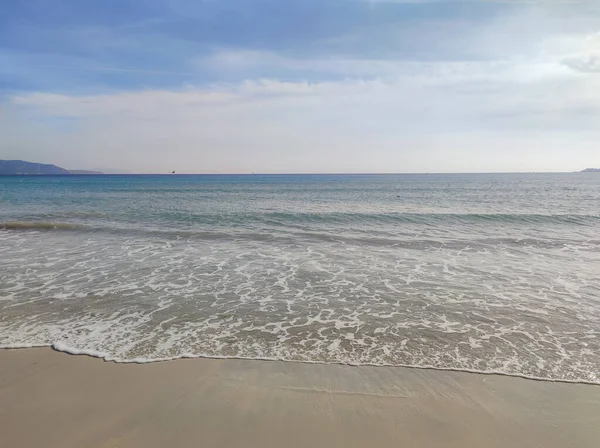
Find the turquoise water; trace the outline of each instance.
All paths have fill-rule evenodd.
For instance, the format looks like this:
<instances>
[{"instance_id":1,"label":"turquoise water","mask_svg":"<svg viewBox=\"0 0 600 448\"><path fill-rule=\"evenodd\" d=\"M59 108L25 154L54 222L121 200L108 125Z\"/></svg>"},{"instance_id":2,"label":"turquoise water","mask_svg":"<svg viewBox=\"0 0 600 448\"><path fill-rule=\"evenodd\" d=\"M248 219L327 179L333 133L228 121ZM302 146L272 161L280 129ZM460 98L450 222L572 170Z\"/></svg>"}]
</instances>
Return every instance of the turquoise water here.
<instances>
[{"instance_id":1,"label":"turquoise water","mask_svg":"<svg viewBox=\"0 0 600 448\"><path fill-rule=\"evenodd\" d=\"M365 175L123 176L0 177L0 347L50 346L73 353L85 353L121 362L145 362L183 357L236 357L332 363L395 365L501 373L552 380L600 382L600 174Z\"/></svg>"}]
</instances>

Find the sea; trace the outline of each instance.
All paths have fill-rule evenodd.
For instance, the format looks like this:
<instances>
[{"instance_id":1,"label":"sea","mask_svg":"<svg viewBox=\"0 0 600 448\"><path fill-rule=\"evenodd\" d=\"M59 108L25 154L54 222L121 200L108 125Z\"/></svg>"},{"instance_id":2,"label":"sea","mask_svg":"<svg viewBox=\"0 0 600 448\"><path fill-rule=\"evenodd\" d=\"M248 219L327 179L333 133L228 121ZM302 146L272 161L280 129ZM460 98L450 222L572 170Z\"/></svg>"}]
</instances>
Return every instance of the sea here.
<instances>
[{"instance_id":1,"label":"sea","mask_svg":"<svg viewBox=\"0 0 600 448\"><path fill-rule=\"evenodd\" d=\"M74 354L85 354L116 362L139 363L198 357L256 359L358 365L402 366L501 374L553 381L600 383L600 175L596 173L565 174L260 175L190 175L22 176L0 177L0 348L48 347Z\"/></svg>"}]
</instances>

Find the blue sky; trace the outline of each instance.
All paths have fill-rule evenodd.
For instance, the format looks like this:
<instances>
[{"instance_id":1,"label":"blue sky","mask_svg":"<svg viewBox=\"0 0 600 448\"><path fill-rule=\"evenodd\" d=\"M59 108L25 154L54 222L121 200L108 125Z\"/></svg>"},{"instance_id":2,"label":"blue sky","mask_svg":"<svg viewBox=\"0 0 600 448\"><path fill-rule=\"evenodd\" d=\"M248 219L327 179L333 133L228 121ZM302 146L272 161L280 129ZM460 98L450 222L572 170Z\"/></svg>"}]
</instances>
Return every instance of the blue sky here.
<instances>
[{"instance_id":1,"label":"blue sky","mask_svg":"<svg viewBox=\"0 0 600 448\"><path fill-rule=\"evenodd\" d=\"M8 0L0 17L0 131L5 137L0 144L0 158L19 158L53 163L72 168L112 168L125 171L161 172L166 164L185 172L569 171L600 163L600 4L592 0L487 1L271 0L138 1Z\"/></svg>"}]
</instances>

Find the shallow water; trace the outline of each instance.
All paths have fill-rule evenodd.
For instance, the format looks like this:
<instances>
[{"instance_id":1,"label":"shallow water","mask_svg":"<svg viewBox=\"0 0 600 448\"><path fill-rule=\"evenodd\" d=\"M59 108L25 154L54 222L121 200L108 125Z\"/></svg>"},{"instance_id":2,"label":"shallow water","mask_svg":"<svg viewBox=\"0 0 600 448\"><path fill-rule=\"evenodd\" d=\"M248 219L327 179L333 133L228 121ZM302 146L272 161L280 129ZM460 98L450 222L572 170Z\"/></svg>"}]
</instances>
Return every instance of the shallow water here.
<instances>
[{"instance_id":1,"label":"shallow water","mask_svg":"<svg viewBox=\"0 0 600 448\"><path fill-rule=\"evenodd\" d=\"M0 316L0 347L53 346L58 349L124 362L140 362L194 356L261 358L313 362L411 366L501 373L553 380L600 382L600 175L591 174L180 176L0 177Z\"/></svg>"}]
</instances>

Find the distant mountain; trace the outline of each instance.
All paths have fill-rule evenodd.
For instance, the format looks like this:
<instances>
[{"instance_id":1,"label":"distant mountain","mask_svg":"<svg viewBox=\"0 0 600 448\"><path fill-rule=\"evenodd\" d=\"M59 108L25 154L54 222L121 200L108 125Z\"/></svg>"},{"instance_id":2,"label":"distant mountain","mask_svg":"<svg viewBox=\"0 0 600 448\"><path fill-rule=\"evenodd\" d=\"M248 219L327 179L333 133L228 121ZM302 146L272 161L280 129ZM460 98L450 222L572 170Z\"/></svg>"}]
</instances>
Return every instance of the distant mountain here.
<instances>
[{"instance_id":1,"label":"distant mountain","mask_svg":"<svg viewBox=\"0 0 600 448\"><path fill-rule=\"evenodd\" d=\"M581 171L582 173L589 172L596 172L600 173L600 168L588 168Z\"/></svg>"},{"instance_id":2,"label":"distant mountain","mask_svg":"<svg viewBox=\"0 0 600 448\"><path fill-rule=\"evenodd\" d=\"M100 171L86 170L70 170L68 171L72 174L81 175L100 175L104 174L104 173Z\"/></svg>"},{"instance_id":3,"label":"distant mountain","mask_svg":"<svg viewBox=\"0 0 600 448\"><path fill-rule=\"evenodd\" d=\"M51 164L44 164L28 162L20 160L0 160L0 175L67 175L72 174L67 170Z\"/></svg>"}]
</instances>

